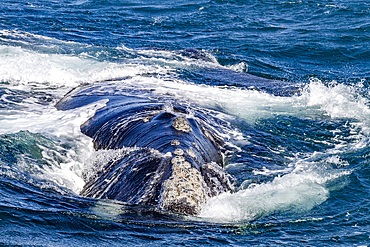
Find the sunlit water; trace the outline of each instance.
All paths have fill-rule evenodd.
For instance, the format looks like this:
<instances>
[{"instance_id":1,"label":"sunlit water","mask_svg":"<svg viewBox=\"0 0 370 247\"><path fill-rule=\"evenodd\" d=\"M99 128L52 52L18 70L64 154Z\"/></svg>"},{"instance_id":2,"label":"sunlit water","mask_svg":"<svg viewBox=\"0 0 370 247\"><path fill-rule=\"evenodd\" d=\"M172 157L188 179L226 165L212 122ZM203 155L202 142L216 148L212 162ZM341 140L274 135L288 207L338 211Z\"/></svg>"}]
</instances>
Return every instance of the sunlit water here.
<instances>
[{"instance_id":1,"label":"sunlit water","mask_svg":"<svg viewBox=\"0 0 370 247\"><path fill-rule=\"evenodd\" d=\"M182 1L147 2L129 1L5 1L0 4L0 225L1 230L0 243L6 245L36 246L195 245L327 246L366 246L370 243L369 200L370 119L369 72L369 4L365 1L337 1L315 2L293 1ZM199 216L189 217L110 200L95 200L78 196L84 185L83 172L120 154L126 150L94 151L91 140L80 132L80 126L107 102L101 101L72 110L58 111L54 106L67 92L81 84L106 81L105 91L113 93L118 89L139 92L142 97L160 98L167 97L210 112L221 121L220 130L228 145L226 170L234 177L237 192L222 194L208 200ZM253 81L249 74L271 80ZM109 81L115 81L113 89Z\"/></svg>"}]
</instances>

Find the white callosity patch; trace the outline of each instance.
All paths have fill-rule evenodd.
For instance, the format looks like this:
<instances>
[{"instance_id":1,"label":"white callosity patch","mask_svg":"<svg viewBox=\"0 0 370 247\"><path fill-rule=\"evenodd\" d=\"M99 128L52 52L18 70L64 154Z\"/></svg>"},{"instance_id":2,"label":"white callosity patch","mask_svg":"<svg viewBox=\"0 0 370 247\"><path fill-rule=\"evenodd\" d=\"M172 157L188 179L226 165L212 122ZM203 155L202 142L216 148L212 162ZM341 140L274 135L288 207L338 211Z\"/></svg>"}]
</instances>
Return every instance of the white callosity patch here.
<instances>
[{"instance_id":1,"label":"white callosity patch","mask_svg":"<svg viewBox=\"0 0 370 247\"><path fill-rule=\"evenodd\" d=\"M174 154L178 156L182 156L184 153L185 152L181 149L179 148L175 150L174 153Z\"/></svg>"},{"instance_id":2,"label":"white callosity patch","mask_svg":"<svg viewBox=\"0 0 370 247\"><path fill-rule=\"evenodd\" d=\"M190 215L194 215L199 213L201 209L201 205L206 201L206 195L205 184L201 174L197 169L193 168L189 162L185 161L185 158L181 156L177 156L172 159L172 172L170 177L164 182L163 186L163 190L161 200L161 207L167 210L178 212L182 212Z\"/></svg>"},{"instance_id":3,"label":"white callosity patch","mask_svg":"<svg viewBox=\"0 0 370 247\"><path fill-rule=\"evenodd\" d=\"M190 157L195 158L196 158L196 155L193 149L191 148L190 148L186 150L186 152Z\"/></svg>"},{"instance_id":4,"label":"white callosity patch","mask_svg":"<svg viewBox=\"0 0 370 247\"><path fill-rule=\"evenodd\" d=\"M187 133L192 131L191 126L187 119L184 117L177 117L172 123L172 125L176 130L185 132Z\"/></svg>"},{"instance_id":5,"label":"white callosity patch","mask_svg":"<svg viewBox=\"0 0 370 247\"><path fill-rule=\"evenodd\" d=\"M172 140L171 143L172 146L179 146L180 145L180 141L179 141L175 139L176 140Z\"/></svg>"}]
</instances>

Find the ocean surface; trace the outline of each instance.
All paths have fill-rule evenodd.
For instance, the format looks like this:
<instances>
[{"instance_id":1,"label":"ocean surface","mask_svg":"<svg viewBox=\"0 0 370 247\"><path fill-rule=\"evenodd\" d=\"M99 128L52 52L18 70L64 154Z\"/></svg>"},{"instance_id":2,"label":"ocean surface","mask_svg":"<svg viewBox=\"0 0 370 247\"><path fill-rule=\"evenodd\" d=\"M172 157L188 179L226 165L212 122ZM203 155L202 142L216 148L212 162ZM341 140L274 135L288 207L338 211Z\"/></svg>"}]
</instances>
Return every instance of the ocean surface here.
<instances>
[{"instance_id":1,"label":"ocean surface","mask_svg":"<svg viewBox=\"0 0 370 247\"><path fill-rule=\"evenodd\" d=\"M7 246L285 246L370 246L370 2L363 0L164 0L160 1L120 0L0 0L0 246ZM91 139L81 133L80 127L104 102L60 112L54 106L67 92L80 85L105 81L121 82L124 88L142 89L150 97L169 97L212 112L228 127L224 137L229 147L225 169L233 176L237 192L222 194L209 200L199 216L191 217L115 201L90 199L78 196L84 185L82 171L114 154L94 151Z\"/></svg>"}]
</instances>

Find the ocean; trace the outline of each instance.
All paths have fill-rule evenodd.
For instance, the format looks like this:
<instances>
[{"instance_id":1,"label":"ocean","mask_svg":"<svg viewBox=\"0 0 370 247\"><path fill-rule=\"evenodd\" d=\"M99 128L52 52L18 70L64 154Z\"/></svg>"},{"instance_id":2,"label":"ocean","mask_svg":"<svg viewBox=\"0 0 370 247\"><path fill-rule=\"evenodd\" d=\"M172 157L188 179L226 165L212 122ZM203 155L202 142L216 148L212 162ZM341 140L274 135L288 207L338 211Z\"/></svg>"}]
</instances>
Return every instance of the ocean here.
<instances>
[{"instance_id":1,"label":"ocean","mask_svg":"<svg viewBox=\"0 0 370 247\"><path fill-rule=\"evenodd\" d=\"M1 0L0 8L0 246L274 246L370 246L370 58L370 2L363 0L187 0L144 0ZM198 216L187 216L117 201L86 198L79 195L84 185L83 172L93 164L117 155L117 151L102 152L94 150L92 140L80 132L80 126L107 102L100 102L64 111L57 110L55 106L70 90L81 85L114 81L121 84L122 88L142 92L142 97L157 98L168 97L209 112L224 124L223 136L228 146L225 169L232 177L237 191L233 193L226 192L209 199Z\"/></svg>"}]
</instances>

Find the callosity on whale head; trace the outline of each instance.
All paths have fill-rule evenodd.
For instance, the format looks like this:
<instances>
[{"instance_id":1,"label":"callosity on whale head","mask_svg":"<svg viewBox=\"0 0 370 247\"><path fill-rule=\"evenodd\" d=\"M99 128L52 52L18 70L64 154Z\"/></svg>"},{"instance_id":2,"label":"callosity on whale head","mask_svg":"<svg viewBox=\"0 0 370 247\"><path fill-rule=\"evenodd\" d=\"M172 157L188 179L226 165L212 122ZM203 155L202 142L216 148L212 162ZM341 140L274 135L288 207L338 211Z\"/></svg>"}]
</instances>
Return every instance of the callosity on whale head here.
<instances>
[{"instance_id":1,"label":"callosity on whale head","mask_svg":"<svg viewBox=\"0 0 370 247\"><path fill-rule=\"evenodd\" d=\"M81 192L83 196L95 198L113 199L135 204L150 205L163 209L193 215L199 214L201 206L208 198L233 189L230 177L223 169L223 141L209 122L208 116L196 109L190 109L172 101L169 108L168 99L153 99L122 90L111 93L102 93L102 89L109 85L114 88L116 82L103 82L77 88L65 96L57 105L58 109L65 110L82 106L104 99L109 100L106 106L96 112L94 116L81 126L81 131L93 139L95 150L125 150L119 157L102 164L92 172L85 173L85 186Z\"/></svg>"}]
</instances>

